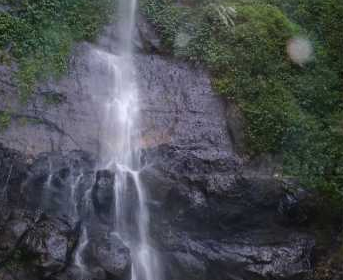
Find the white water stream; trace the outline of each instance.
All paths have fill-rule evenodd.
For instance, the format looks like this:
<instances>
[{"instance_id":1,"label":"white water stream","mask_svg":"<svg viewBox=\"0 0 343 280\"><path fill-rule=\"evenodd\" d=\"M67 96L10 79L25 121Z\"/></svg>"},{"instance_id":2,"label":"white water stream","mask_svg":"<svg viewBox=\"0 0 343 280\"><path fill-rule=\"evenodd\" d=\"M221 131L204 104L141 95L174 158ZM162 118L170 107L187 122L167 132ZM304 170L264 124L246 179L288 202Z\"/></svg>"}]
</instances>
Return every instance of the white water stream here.
<instances>
[{"instance_id":1,"label":"white water stream","mask_svg":"<svg viewBox=\"0 0 343 280\"><path fill-rule=\"evenodd\" d=\"M149 214L146 204L146 195L144 187L140 179L139 114L139 104L138 97L139 91L135 75L135 68L133 62L133 37L135 21L136 0L119 0L117 32L119 40L118 52L116 55L100 50L96 50L93 58L102 64L110 75L111 79L102 85L105 89L106 95L99 98L103 107L101 111L102 118L100 141L100 152L101 168L109 169L115 172L115 223L114 234L119 237L130 250L132 261L131 280L162 280L160 273L160 267L154 250L151 246L149 240Z\"/></svg>"}]
</instances>

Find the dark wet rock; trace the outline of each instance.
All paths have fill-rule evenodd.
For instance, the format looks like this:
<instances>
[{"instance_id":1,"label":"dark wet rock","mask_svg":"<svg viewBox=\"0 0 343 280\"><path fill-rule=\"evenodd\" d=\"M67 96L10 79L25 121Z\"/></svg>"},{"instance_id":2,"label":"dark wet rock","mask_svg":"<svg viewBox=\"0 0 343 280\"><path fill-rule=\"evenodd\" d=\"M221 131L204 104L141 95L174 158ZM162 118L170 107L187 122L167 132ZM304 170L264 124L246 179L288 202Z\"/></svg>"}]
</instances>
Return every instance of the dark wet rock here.
<instances>
[{"instance_id":1,"label":"dark wet rock","mask_svg":"<svg viewBox=\"0 0 343 280\"><path fill-rule=\"evenodd\" d=\"M95 268L90 271L86 271L80 270L80 268L74 265L72 265L62 272L51 276L50 278L49 276L49 280L86 280L106 280L108 279L105 272L100 268L98 267Z\"/></svg>"},{"instance_id":2,"label":"dark wet rock","mask_svg":"<svg viewBox=\"0 0 343 280\"><path fill-rule=\"evenodd\" d=\"M207 279L206 276L207 272L206 271L206 266L205 262L201 259L196 257L196 256L189 252L178 251L168 255L165 268L165 272L168 276L168 279L192 279L193 276L195 280L196 279L203 280ZM180 269L175 270L175 267L177 267Z\"/></svg>"},{"instance_id":3,"label":"dark wet rock","mask_svg":"<svg viewBox=\"0 0 343 280\"><path fill-rule=\"evenodd\" d=\"M31 280L37 280L37 278L33 275L27 272L24 268L20 267L12 266L14 267L8 267L10 268L4 267L0 268L0 279L5 280L16 280L20 279Z\"/></svg>"},{"instance_id":4,"label":"dark wet rock","mask_svg":"<svg viewBox=\"0 0 343 280\"><path fill-rule=\"evenodd\" d=\"M16 213L10 213L9 217L1 223L0 228L0 238L1 242L0 247L0 263L4 263L11 258L21 241L32 225L32 220L24 214Z\"/></svg>"},{"instance_id":5,"label":"dark wet rock","mask_svg":"<svg viewBox=\"0 0 343 280\"><path fill-rule=\"evenodd\" d=\"M11 149L6 148L0 143L0 198L2 203L0 207L3 211L0 212L0 219L1 221L1 216L5 214L7 209L2 207L1 206L5 206L5 202L10 201L14 204L18 199L18 197L21 191L20 186L23 181L27 178L28 166L30 159L24 155L18 152Z\"/></svg>"},{"instance_id":6,"label":"dark wet rock","mask_svg":"<svg viewBox=\"0 0 343 280\"><path fill-rule=\"evenodd\" d=\"M310 193L289 184L278 178L264 173L252 173L243 166L240 160L228 153L218 150L214 151L205 146L178 146L165 144L146 151L146 161L154 163L147 166L142 173L142 179L150 189L151 228L153 237L165 258L167 280L185 279L190 280L196 275L197 279L216 280L228 279L253 280L267 279L300 280L310 278L313 272L312 259L315 243L312 232L297 228L299 222L292 219L304 219L298 210L291 219L292 206L286 203L287 194L291 193L296 197L297 205L302 209L307 209L303 202L310 198Z\"/></svg>"},{"instance_id":7,"label":"dark wet rock","mask_svg":"<svg viewBox=\"0 0 343 280\"><path fill-rule=\"evenodd\" d=\"M7 280L15 280L15 279L7 269L3 269L1 270L0 271L0 279Z\"/></svg>"},{"instance_id":8,"label":"dark wet rock","mask_svg":"<svg viewBox=\"0 0 343 280\"><path fill-rule=\"evenodd\" d=\"M9 216L6 222L1 225L0 236L1 243L0 256L0 271L3 275L4 279L41 279L64 269L68 263L70 254L76 241L76 234L66 222L60 219L49 217L44 215L31 213L20 209L15 209Z\"/></svg>"},{"instance_id":9,"label":"dark wet rock","mask_svg":"<svg viewBox=\"0 0 343 280\"><path fill-rule=\"evenodd\" d=\"M104 232L97 232L90 235L89 244L84 253L85 263L88 264L90 274L99 274L101 270L105 276L111 279L116 279L129 280L131 271L131 258L129 249L125 246L121 240L113 234L104 234Z\"/></svg>"},{"instance_id":10,"label":"dark wet rock","mask_svg":"<svg viewBox=\"0 0 343 280\"><path fill-rule=\"evenodd\" d=\"M254 232L239 234L232 232L228 232L228 236L223 239L196 239L196 234L176 237L175 241L178 245L178 250L171 253L168 258L171 265L166 267L167 271L168 279L194 279L193 276L198 275L199 279L212 279L216 280L229 279L247 279L251 280L268 279L307 279L311 274L311 263L306 261L310 259L310 255L314 245L313 241L307 236L280 234L274 237L267 232Z\"/></svg>"},{"instance_id":11,"label":"dark wet rock","mask_svg":"<svg viewBox=\"0 0 343 280\"><path fill-rule=\"evenodd\" d=\"M283 196L279 202L278 210L283 218L283 223L303 225L307 223L317 215L316 207L317 199L314 193L309 190L307 190L298 187L292 183L288 184L286 182Z\"/></svg>"},{"instance_id":12,"label":"dark wet rock","mask_svg":"<svg viewBox=\"0 0 343 280\"><path fill-rule=\"evenodd\" d=\"M104 215L103 219L107 219L104 217L110 217L110 213L113 208L114 196L114 184L115 174L108 170L101 170L96 173L96 181L93 187L92 192L92 198L95 210L98 215Z\"/></svg>"},{"instance_id":13,"label":"dark wet rock","mask_svg":"<svg viewBox=\"0 0 343 280\"><path fill-rule=\"evenodd\" d=\"M232 140L235 151L241 155L243 155L246 150L248 150L246 146L245 147L244 128L244 119L242 114L238 107L234 102L233 100L228 100L227 103L227 119L228 131Z\"/></svg>"},{"instance_id":14,"label":"dark wet rock","mask_svg":"<svg viewBox=\"0 0 343 280\"><path fill-rule=\"evenodd\" d=\"M152 25L147 21L145 17L139 14L138 16L137 23L137 27L140 39L141 44L141 48L145 51L149 53L154 52L161 52L161 40L158 36Z\"/></svg>"},{"instance_id":15,"label":"dark wet rock","mask_svg":"<svg viewBox=\"0 0 343 280\"><path fill-rule=\"evenodd\" d=\"M38 273L42 277L46 277L57 272L62 270L68 264L69 256L76 240L75 232L72 229L66 222L59 219L50 219L47 217L42 216L35 224L33 228L28 232L20 243L19 248L24 251L29 258L30 266L39 272Z\"/></svg>"},{"instance_id":16,"label":"dark wet rock","mask_svg":"<svg viewBox=\"0 0 343 280\"><path fill-rule=\"evenodd\" d=\"M65 155L58 153L42 154L34 161L30 167L30 172L28 178L22 184L22 191L23 195L22 200L27 208L33 210L39 209L49 214L64 215L68 216L71 222L75 222L80 214L81 203L86 191L93 184L94 172L93 170L94 162L92 158L88 153L80 151L74 151Z\"/></svg>"},{"instance_id":17,"label":"dark wet rock","mask_svg":"<svg viewBox=\"0 0 343 280\"><path fill-rule=\"evenodd\" d=\"M13 165L13 177L17 168L21 167L22 172L18 178L9 182L7 192L13 195L18 189L20 194L16 200L2 200L9 212L1 211L0 228L0 264L5 269L0 271L5 279L48 279L83 280L86 272L92 280L111 279L129 279L131 262L130 251L113 233L113 218L107 211L113 207L112 203L114 199L113 194L114 174L106 170L98 171L95 177L94 162L89 154L79 151L70 152L66 155L59 153L42 154L28 164L25 157L20 157L20 153L2 147L3 156L2 160L4 173L8 171L8 167ZM90 270L85 272L72 262L79 244L82 240L82 231L78 219L88 226L89 238L86 249L82 253L82 257ZM106 223L99 222L95 210L100 210ZM93 186L93 201L99 204L99 208L91 207L92 197L91 192ZM75 198L71 197L73 187Z\"/></svg>"},{"instance_id":18,"label":"dark wet rock","mask_svg":"<svg viewBox=\"0 0 343 280\"><path fill-rule=\"evenodd\" d=\"M326 246L324 250L322 250L317 254L318 262L315 272L314 280L339 280L343 279L343 256L342 252L343 246L342 247L343 241L343 237L341 234L331 246Z\"/></svg>"}]
</instances>

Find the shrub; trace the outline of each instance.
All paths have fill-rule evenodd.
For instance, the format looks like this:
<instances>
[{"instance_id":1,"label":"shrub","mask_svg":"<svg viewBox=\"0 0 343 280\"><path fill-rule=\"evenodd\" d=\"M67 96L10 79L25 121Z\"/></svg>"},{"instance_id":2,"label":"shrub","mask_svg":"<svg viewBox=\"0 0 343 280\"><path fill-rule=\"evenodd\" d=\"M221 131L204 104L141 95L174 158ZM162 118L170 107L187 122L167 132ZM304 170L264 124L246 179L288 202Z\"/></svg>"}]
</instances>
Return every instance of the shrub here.
<instances>
[{"instance_id":1,"label":"shrub","mask_svg":"<svg viewBox=\"0 0 343 280\"><path fill-rule=\"evenodd\" d=\"M37 80L51 76L59 77L67 68L68 62L68 58L73 42L80 40L90 40L94 39L102 25L109 20L113 13L114 6L114 1L110 0L33 0L21 1L7 0L5 3L11 7L10 11L0 13L0 48L9 50L12 55L19 62L19 71L17 74L21 98L25 102L33 91Z\"/></svg>"}]
</instances>

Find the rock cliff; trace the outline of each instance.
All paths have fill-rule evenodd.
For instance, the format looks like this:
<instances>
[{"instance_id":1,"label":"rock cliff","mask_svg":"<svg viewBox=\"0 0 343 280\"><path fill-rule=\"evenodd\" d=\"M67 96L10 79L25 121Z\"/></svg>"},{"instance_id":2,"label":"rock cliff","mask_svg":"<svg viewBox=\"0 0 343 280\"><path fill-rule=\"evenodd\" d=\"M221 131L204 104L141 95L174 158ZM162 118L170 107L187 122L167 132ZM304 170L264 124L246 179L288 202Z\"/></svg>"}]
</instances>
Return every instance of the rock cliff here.
<instances>
[{"instance_id":1,"label":"rock cliff","mask_svg":"<svg viewBox=\"0 0 343 280\"><path fill-rule=\"evenodd\" d=\"M232 106L213 92L207 72L201 67L143 51L158 50L158 40L147 28L144 23L137 33L136 75L140 88L142 161L144 165L140 175L149 195L151 238L162 260L165 280L298 280L313 279L317 237L313 233L316 209L314 193L296 186L294 182L280 178L271 165L266 168L247 163L238 152L237 139L241 139L233 119ZM0 279L55 280L108 279L129 280L131 259L129 249L118 239L111 243L112 235L114 193L112 187L115 175L106 170L98 170L97 163L101 117L101 109L93 93L103 94L102 86L113 77L104 64L94 58L99 49L115 53L115 36L109 27L96 45L82 43L75 47L68 74L59 81L51 80L40 84L28 105L18 102L16 85L13 76L15 66L0 66L0 110L11 116L11 125L0 133L0 182L1 202L0 223ZM84 224L90 225L90 231L84 232ZM85 233L89 243L84 244Z\"/></svg>"}]
</instances>

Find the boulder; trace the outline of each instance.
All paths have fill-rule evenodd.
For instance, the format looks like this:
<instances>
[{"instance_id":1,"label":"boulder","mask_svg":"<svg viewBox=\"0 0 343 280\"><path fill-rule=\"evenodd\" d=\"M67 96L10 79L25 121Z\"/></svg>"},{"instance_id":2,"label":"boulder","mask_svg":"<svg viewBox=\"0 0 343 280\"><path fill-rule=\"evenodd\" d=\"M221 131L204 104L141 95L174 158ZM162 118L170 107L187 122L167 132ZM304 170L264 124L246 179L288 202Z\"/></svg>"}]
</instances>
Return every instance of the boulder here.
<instances>
[{"instance_id":1,"label":"boulder","mask_svg":"<svg viewBox=\"0 0 343 280\"><path fill-rule=\"evenodd\" d=\"M88 268L91 275L99 275L100 271L102 271L102 274L111 279L129 280L131 273L131 260L130 251L116 235L112 234L104 234L104 232L97 232L96 234L90 235L89 242L89 246L85 249L84 256L85 263Z\"/></svg>"},{"instance_id":2,"label":"boulder","mask_svg":"<svg viewBox=\"0 0 343 280\"><path fill-rule=\"evenodd\" d=\"M0 238L1 242L0 247L0 263L4 263L11 258L23 238L32 226L33 222L30 218L23 213L19 211L15 212L11 212L9 216L6 220L1 222L0 229Z\"/></svg>"},{"instance_id":3,"label":"boulder","mask_svg":"<svg viewBox=\"0 0 343 280\"><path fill-rule=\"evenodd\" d=\"M96 172L96 181L92 189L92 198L95 211L99 216L103 215L109 217L112 215L109 215L114 206L114 186L115 174L108 170L101 170Z\"/></svg>"},{"instance_id":4,"label":"boulder","mask_svg":"<svg viewBox=\"0 0 343 280\"><path fill-rule=\"evenodd\" d=\"M43 278L56 273L62 270L67 266L71 252L75 245L76 239L76 234L66 222L62 220L54 218L51 219L43 215L21 241L18 247L21 250L25 253L32 269L38 271L38 274Z\"/></svg>"}]
</instances>

